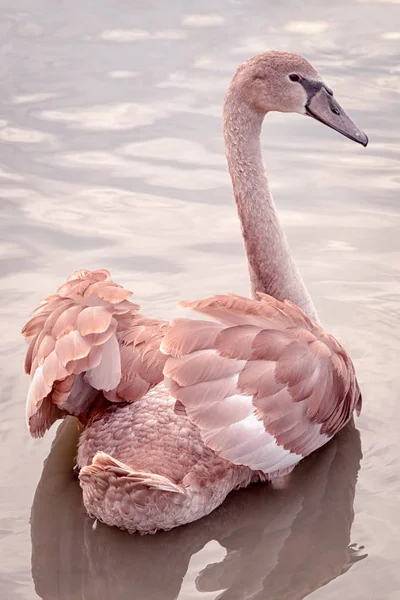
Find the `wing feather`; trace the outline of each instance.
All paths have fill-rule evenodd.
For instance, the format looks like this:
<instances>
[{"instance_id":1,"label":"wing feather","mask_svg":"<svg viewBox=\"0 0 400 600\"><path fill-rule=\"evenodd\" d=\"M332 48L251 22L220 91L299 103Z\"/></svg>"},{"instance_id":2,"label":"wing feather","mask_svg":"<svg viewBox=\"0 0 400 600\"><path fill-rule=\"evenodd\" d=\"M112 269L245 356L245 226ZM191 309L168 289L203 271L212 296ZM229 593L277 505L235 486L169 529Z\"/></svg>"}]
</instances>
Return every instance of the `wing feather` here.
<instances>
[{"instance_id":1,"label":"wing feather","mask_svg":"<svg viewBox=\"0 0 400 600\"><path fill-rule=\"evenodd\" d=\"M199 427L203 441L224 458L236 464L242 464L272 474L295 465L299 460L325 443L346 424L361 401L353 364L339 343L291 302L281 302L263 294L257 301L230 295L181 304L211 318L213 322L180 320L173 322L163 341L162 350L168 357L164 371L172 395L185 408L188 418Z\"/></svg>"},{"instance_id":2,"label":"wing feather","mask_svg":"<svg viewBox=\"0 0 400 600\"><path fill-rule=\"evenodd\" d=\"M130 301L131 292L111 281L109 273L104 270L92 271L82 270L74 273L51 295L41 303L23 329L23 333L29 343L24 367L31 377L27 401L27 419L32 436L41 436L59 418L69 413L78 416L84 423L97 403L105 404L104 397L113 402L133 402L163 379L162 371L166 356L160 352L159 347L166 324L139 314L139 307Z\"/></svg>"}]
</instances>

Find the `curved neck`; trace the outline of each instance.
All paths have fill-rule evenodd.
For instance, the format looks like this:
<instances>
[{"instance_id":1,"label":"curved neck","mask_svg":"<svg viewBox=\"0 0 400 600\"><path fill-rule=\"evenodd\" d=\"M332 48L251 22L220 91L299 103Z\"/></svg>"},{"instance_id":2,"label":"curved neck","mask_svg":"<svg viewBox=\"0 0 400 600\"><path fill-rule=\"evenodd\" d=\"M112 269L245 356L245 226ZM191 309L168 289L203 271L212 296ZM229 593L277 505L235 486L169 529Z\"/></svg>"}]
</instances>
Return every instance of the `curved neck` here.
<instances>
[{"instance_id":1,"label":"curved neck","mask_svg":"<svg viewBox=\"0 0 400 600\"><path fill-rule=\"evenodd\" d=\"M273 200L268 185L261 153L260 136L264 115L256 112L243 102L235 90L229 89L224 106L224 132L227 160L232 181L235 200L237 205L248 262L253 296L258 292L266 293L280 300L288 299L296 304L313 319L318 321L316 311L310 296L291 256L286 237L280 225Z\"/></svg>"}]
</instances>

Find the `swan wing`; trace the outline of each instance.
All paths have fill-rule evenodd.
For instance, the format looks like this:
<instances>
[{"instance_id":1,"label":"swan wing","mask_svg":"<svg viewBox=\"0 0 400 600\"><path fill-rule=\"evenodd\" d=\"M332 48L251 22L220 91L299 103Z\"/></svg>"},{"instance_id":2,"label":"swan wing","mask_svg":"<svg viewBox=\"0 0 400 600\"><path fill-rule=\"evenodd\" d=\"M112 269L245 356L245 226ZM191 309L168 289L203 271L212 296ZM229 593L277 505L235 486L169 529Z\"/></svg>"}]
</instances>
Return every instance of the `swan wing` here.
<instances>
[{"instance_id":1,"label":"swan wing","mask_svg":"<svg viewBox=\"0 0 400 600\"><path fill-rule=\"evenodd\" d=\"M22 332L29 344L25 362L25 370L31 376L26 408L28 426L32 435L39 438L58 419L70 414L76 415L84 421L94 407L105 404L105 399L112 402L132 402L139 398L163 378L162 369L166 358L158 350L165 323L144 317L139 312L139 307L128 299L133 294L111 280L107 270L90 271L82 270L72 274L67 281L41 303L24 327Z\"/></svg>"},{"instance_id":2,"label":"swan wing","mask_svg":"<svg viewBox=\"0 0 400 600\"><path fill-rule=\"evenodd\" d=\"M190 420L199 427L203 441L222 457L232 462L271 474L291 468L302 458L324 444L349 421L354 409L361 407L361 397L351 360L336 339L327 334L295 305L287 301L281 302L267 295L260 295L259 300L253 300L229 294L181 304L212 319L214 321L179 319L172 321L160 347L168 357L164 369L164 374L171 393Z\"/></svg>"}]
</instances>

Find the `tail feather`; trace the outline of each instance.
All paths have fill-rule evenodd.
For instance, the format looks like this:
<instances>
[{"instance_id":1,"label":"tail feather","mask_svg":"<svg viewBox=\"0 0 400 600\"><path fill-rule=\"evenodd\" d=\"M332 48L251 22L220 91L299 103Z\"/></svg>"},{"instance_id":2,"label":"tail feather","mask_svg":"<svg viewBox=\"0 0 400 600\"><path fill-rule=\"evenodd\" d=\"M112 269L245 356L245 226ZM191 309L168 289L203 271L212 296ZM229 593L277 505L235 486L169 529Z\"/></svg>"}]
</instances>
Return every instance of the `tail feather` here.
<instances>
[{"instance_id":1,"label":"tail feather","mask_svg":"<svg viewBox=\"0 0 400 600\"><path fill-rule=\"evenodd\" d=\"M125 477L136 484L145 486L150 489L175 493L186 494L184 486L173 482L168 478L164 476L148 472L144 472L138 471L132 468L120 461L103 452L97 452L91 465L86 466L81 469L79 476L80 480L89 482L91 478L106 472L119 477Z\"/></svg>"}]
</instances>

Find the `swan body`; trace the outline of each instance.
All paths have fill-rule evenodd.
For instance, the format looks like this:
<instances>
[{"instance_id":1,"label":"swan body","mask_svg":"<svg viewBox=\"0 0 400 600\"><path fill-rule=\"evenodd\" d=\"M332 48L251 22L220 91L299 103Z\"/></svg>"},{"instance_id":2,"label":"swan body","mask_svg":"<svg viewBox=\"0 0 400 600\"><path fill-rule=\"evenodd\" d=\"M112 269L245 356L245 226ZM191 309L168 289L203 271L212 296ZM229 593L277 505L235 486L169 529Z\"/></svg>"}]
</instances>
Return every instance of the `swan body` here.
<instances>
[{"instance_id":1,"label":"swan body","mask_svg":"<svg viewBox=\"0 0 400 600\"><path fill-rule=\"evenodd\" d=\"M219 296L182 304L208 319L176 319L169 323L146 317L130 300L131 292L114 283L106 270L77 271L40 305L22 331L29 343L25 367L31 378L27 402L27 422L32 435L39 438L58 419L72 413L82 425L77 461L85 508L91 516L131 532L150 533L194 521L215 509L231 490L258 480L273 480L289 473L300 460L330 440L361 408L361 396L351 360L339 342L320 327L312 301L295 266L279 223L264 171L259 139L263 118L271 109L309 114L366 146L367 138L343 112L322 80L305 59L293 54L266 52L240 66L229 88L224 107L224 130L228 162L248 259L253 299L233 295Z\"/></svg>"}]
</instances>

